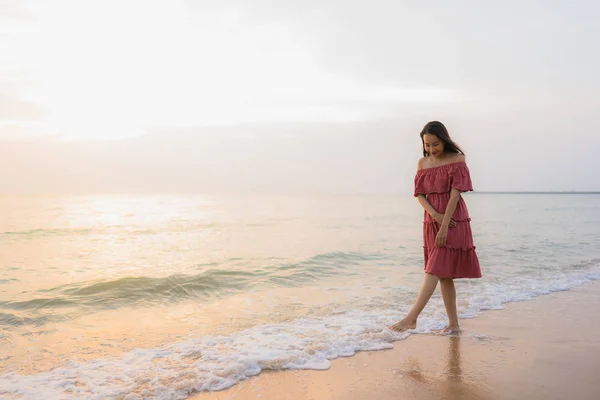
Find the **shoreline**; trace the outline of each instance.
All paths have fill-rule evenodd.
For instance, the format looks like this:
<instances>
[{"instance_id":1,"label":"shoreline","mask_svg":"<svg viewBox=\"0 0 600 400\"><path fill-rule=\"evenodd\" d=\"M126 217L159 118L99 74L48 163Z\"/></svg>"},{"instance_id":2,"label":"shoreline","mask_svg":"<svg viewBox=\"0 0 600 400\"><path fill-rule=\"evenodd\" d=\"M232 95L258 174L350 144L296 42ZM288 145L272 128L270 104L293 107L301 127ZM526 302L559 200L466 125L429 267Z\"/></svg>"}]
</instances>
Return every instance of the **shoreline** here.
<instances>
[{"instance_id":1,"label":"shoreline","mask_svg":"<svg viewBox=\"0 0 600 400\"><path fill-rule=\"evenodd\" d=\"M600 331L600 318L589 318L600 313L600 281L593 281L566 291L556 292L525 301L505 304L504 309L483 311L475 318L461 320L462 333L453 337L436 334L412 334L406 339L393 342L393 348L388 350L358 352L353 357L342 357L332 360L329 370L295 370L265 371L222 391L197 393L190 396L192 400L255 399L334 399L355 400L371 398L386 399L483 399L555 399L572 398L583 400L600 398L600 342L594 333Z\"/></svg>"}]
</instances>

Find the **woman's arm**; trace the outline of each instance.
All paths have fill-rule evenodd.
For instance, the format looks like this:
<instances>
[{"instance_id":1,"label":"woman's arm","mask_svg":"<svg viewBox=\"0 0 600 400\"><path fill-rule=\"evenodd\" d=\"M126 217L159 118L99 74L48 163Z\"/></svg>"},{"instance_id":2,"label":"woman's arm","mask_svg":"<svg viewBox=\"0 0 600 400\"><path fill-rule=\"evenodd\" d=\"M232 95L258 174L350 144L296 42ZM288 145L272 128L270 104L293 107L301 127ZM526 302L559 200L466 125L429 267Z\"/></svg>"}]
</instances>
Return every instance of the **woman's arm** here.
<instances>
[{"instance_id":1,"label":"woman's arm","mask_svg":"<svg viewBox=\"0 0 600 400\"><path fill-rule=\"evenodd\" d=\"M444 247L446 243L448 232L448 227L456 224L452 219L452 216L456 208L459 199L461 194L459 190L452 188L449 201L446 208L441 224L441 226L436 236L436 246L440 247Z\"/></svg>"},{"instance_id":2,"label":"woman's arm","mask_svg":"<svg viewBox=\"0 0 600 400\"><path fill-rule=\"evenodd\" d=\"M456 189L457 188L452 187L449 200L445 210L443 219L441 223L441 228L447 228L450 224L451 219L454 213L459 200L461 195L461 191ZM454 159L455 162L466 162L465 154L457 154Z\"/></svg>"},{"instance_id":3,"label":"woman's arm","mask_svg":"<svg viewBox=\"0 0 600 400\"><path fill-rule=\"evenodd\" d=\"M418 201L425 211L427 211L430 216L435 219L438 214L439 214L428 201L425 195L419 193L418 197Z\"/></svg>"},{"instance_id":4,"label":"woman's arm","mask_svg":"<svg viewBox=\"0 0 600 400\"><path fill-rule=\"evenodd\" d=\"M418 195L418 200L421 205L428 214L435 220L439 223L442 224L444 217L445 219L445 214L441 214L434 209L427 199L425 195ZM456 222L451 218L448 224L449 227L456 227Z\"/></svg>"},{"instance_id":5,"label":"woman's arm","mask_svg":"<svg viewBox=\"0 0 600 400\"><path fill-rule=\"evenodd\" d=\"M459 200L461 193L459 190L452 188L449 201L447 205L441 225L443 229L445 227L447 228L450 224L453 215Z\"/></svg>"}]
</instances>

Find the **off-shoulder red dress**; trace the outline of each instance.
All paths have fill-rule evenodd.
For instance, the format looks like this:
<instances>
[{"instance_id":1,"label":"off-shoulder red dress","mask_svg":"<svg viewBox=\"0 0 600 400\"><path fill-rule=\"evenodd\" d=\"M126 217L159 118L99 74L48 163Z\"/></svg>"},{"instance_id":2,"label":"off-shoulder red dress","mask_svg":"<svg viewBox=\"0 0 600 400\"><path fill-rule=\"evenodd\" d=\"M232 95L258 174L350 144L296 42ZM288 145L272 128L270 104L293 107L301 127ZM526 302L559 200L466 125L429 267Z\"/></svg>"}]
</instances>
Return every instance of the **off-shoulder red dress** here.
<instances>
[{"instance_id":1,"label":"off-shoulder red dress","mask_svg":"<svg viewBox=\"0 0 600 400\"><path fill-rule=\"evenodd\" d=\"M464 200L461 195L452 218L456 221L456 227L449 228L446 245L442 247L436 247L436 238L440 225L425 211L423 230L425 272L435 275L441 278L482 278L478 257L473 240L469 214ZM414 196L425 195L432 206L438 213L445 213L446 207L449 201L452 187L464 193L473 189L469 170L465 161L461 161L440 166L418 170L415 177L415 185Z\"/></svg>"}]
</instances>

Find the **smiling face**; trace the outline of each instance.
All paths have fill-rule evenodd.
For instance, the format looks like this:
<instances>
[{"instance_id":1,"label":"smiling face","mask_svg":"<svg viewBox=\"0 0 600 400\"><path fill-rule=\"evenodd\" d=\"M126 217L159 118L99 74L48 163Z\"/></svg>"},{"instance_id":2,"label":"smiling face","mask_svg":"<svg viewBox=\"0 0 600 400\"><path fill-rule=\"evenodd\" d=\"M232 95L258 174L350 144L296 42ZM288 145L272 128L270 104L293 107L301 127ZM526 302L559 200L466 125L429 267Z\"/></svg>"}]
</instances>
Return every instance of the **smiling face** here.
<instances>
[{"instance_id":1,"label":"smiling face","mask_svg":"<svg viewBox=\"0 0 600 400\"><path fill-rule=\"evenodd\" d=\"M440 157L444 152L444 142L438 138L438 136L431 134L427 133L422 136L424 149L430 156L435 157Z\"/></svg>"}]
</instances>

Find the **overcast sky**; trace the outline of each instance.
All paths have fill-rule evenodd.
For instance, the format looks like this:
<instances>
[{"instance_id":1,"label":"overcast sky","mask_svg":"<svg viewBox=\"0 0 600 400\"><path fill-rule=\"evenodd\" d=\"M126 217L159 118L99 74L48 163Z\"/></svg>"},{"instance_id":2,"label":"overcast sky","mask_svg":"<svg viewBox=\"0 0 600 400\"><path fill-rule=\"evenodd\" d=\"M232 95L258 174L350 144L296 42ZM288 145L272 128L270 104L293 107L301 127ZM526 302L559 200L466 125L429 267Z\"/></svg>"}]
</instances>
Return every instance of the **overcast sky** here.
<instances>
[{"instance_id":1,"label":"overcast sky","mask_svg":"<svg viewBox=\"0 0 600 400\"><path fill-rule=\"evenodd\" d=\"M442 120L466 153L477 190L600 190L600 134L596 133L600 107L600 25L596 21L600 6L596 1L503 1L299 0L207 1L147 0L0 0L0 193L87 193L248 191L291 192L411 192L415 167L421 151L418 133L427 120Z\"/></svg>"}]
</instances>

